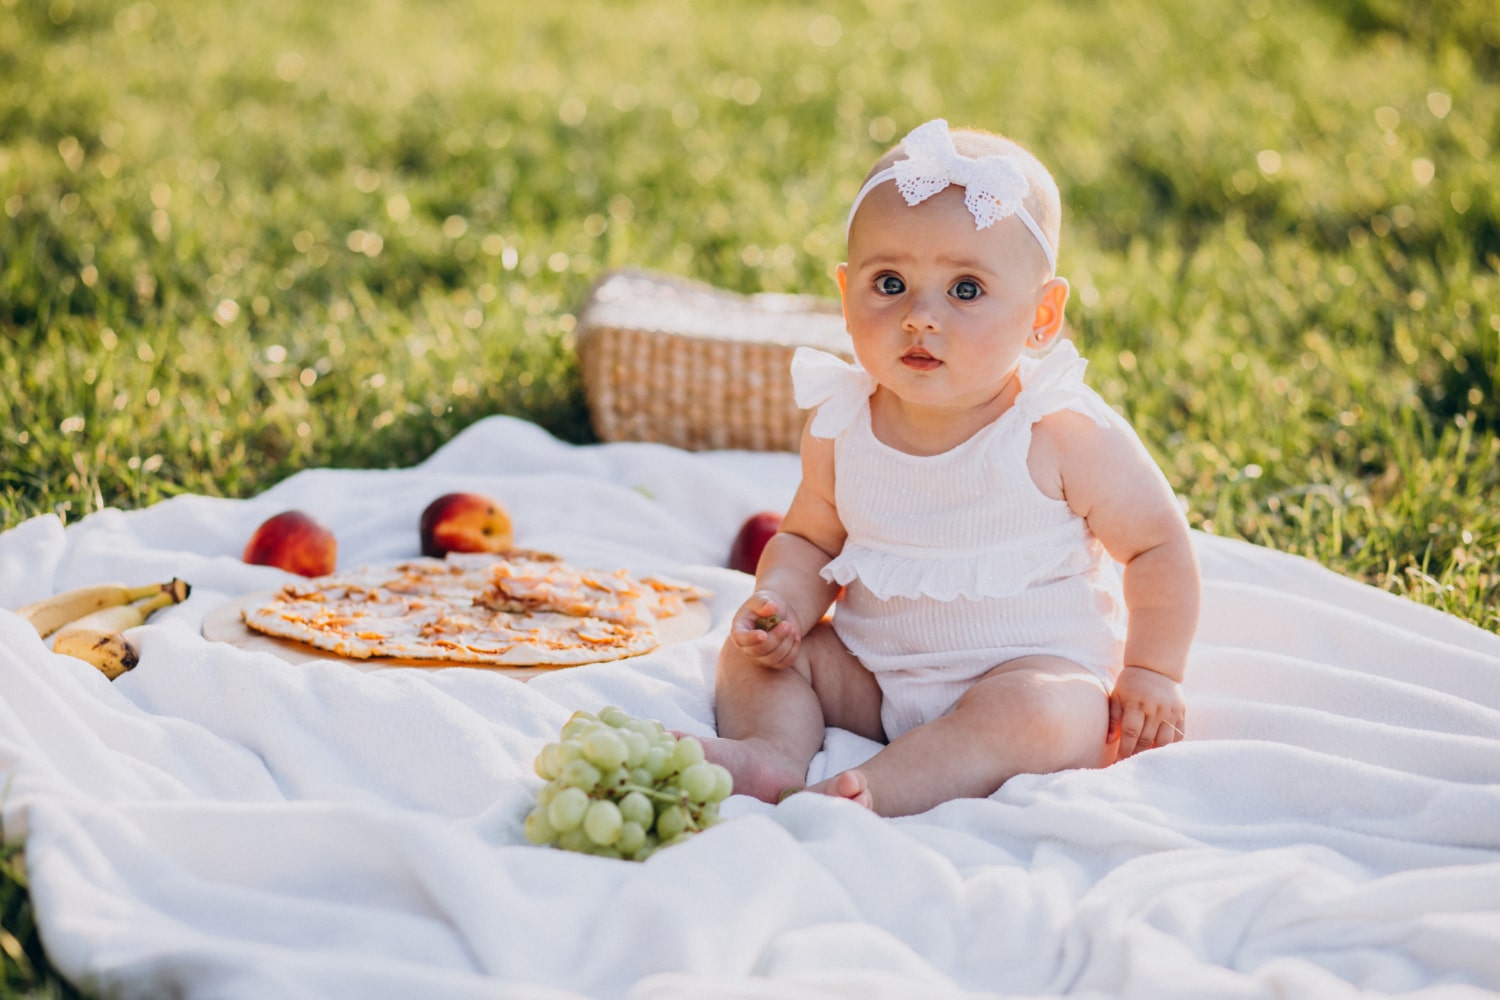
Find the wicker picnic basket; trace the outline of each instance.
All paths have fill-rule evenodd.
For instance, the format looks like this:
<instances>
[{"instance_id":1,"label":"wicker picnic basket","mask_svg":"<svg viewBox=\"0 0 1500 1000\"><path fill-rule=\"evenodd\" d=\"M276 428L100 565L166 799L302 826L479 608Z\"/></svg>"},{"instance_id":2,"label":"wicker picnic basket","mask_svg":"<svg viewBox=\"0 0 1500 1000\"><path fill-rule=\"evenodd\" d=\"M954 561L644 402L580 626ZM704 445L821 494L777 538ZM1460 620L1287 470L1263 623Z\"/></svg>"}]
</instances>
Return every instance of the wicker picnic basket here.
<instances>
[{"instance_id":1,"label":"wicker picnic basket","mask_svg":"<svg viewBox=\"0 0 1500 1000\"><path fill-rule=\"evenodd\" d=\"M692 450L724 449L796 451L806 414L795 405L789 371L795 348L809 345L852 360L852 350L837 300L771 293L744 295L657 272L627 269L608 272L592 288L579 314L577 346L593 426L601 441L653 441Z\"/></svg>"}]
</instances>

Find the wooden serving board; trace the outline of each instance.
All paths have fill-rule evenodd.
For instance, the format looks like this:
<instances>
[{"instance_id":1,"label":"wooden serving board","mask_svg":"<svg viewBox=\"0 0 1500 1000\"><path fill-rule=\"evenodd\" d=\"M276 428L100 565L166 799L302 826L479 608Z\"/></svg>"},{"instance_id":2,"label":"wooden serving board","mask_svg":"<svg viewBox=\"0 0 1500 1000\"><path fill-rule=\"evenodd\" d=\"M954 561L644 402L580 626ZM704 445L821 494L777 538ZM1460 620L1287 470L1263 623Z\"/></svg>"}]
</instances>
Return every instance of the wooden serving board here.
<instances>
[{"instance_id":1,"label":"wooden serving board","mask_svg":"<svg viewBox=\"0 0 1500 1000\"><path fill-rule=\"evenodd\" d=\"M496 665L389 657L355 658L342 656L297 641L265 634L249 628L243 621L242 609L260 604L271 598L277 591L267 590L234 598L208 613L203 622L202 633L207 639L225 642L243 649L272 653L293 664L315 660L331 660L348 664L364 670L375 670L393 667L447 668L457 667L485 670L526 681L538 675L569 667ZM700 637L708 631L712 619L707 603L691 600L682 613L658 622L657 630L661 643L660 648Z\"/></svg>"}]
</instances>

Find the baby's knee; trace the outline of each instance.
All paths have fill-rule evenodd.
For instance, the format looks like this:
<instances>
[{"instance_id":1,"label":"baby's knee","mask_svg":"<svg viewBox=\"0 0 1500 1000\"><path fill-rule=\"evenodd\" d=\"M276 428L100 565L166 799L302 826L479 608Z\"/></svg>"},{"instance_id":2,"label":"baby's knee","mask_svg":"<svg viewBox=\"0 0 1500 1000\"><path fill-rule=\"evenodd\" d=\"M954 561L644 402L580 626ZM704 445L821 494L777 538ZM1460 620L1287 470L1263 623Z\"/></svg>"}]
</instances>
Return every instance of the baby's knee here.
<instances>
[{"instance_id":1,"label":"baby's knee","mask_svg":"<svg viewBox=\"0 0 1500 1000\"><path fill-rule=\"evenodd\" d=\"M1108 701L1100 687L1082 682L1072 691L1044 690L1032 700L1030 707L1032 745L1043 749L1054 758L1054 769L1098 766L1101 761L1108 721Z\"/></svg>"},{"instance_id":2,"label":"baby's knee","mask_svg":"<svg viewBox=\"0 0 1500 1000\"><path fill-rule=\"evenodd\" d=\"M1108 720L1108 699L1101 685L1088 676L1044 672L1030 675L1012 674L1000 684L980 684L964 697L984 702L984 711L1003 721L990 729L996 739L1008 744L1012 753L1017 746L1026 748L1033 769L1039 772L1097 766L1101 761Z\"/></svg>"}]
</instances>

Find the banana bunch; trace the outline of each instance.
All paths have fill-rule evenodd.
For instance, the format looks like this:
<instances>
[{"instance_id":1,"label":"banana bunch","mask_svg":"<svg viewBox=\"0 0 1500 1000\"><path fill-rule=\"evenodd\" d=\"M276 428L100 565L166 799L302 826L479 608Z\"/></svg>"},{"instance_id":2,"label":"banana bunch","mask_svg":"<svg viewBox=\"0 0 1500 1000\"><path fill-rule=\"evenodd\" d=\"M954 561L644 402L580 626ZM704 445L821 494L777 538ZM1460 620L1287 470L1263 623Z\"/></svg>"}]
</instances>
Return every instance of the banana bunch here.
<instances>
[{"instance_id":1,"label":"banana bunch","mask_svg":"<svg viewBox=\"0 0 1500 1000\"><path fill-rule=\"evenodd\" d=\"M143 624L156 610L185 600L191 590L190 585L174 577L168 582L132 587L116 584L93 585L65 592L20 608L16 613L30 622L42 638L55 635L52 646L53 652L74 656L92 664L112 680L137 665L138 654L123 634L126 629Z\"/></svg>"}]
</instances>

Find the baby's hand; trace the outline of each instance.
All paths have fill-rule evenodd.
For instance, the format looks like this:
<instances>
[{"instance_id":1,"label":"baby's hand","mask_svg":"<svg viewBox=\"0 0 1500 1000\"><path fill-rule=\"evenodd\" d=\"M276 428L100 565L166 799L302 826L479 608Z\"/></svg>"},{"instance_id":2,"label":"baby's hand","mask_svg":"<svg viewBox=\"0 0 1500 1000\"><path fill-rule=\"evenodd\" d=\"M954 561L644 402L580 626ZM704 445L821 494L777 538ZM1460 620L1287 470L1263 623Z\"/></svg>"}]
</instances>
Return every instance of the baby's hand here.
<instances>
[{"instance_id":1,"label":"baby's hand","mask_svg":"<svg viewBox=\"0 0 1500 1000\"><path fill-rule=\"evenodd\" d=\"M758 665L770 668L781 669L792 665L800 648L802 631L792 611L785 607L776 595L768 591L756 591L736 613L729 637L738 650Z\"/></svg>"},{"instance_id":2,"label":"baby's hand","mask_svg":"<svg viewBox=\"0 0 1500 1000\"><path fill-rule=\"evenodd\" d=\"M1185 703L1180 683L1165 675L1143 667L1127 666L1121 673L1110 697L1108 730L1105 744L1118 743L1117 758L1122 759L1144 750L1177 742L1185 736Z\"/></svg>"}]
</instances>

